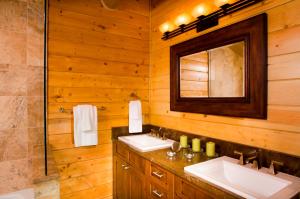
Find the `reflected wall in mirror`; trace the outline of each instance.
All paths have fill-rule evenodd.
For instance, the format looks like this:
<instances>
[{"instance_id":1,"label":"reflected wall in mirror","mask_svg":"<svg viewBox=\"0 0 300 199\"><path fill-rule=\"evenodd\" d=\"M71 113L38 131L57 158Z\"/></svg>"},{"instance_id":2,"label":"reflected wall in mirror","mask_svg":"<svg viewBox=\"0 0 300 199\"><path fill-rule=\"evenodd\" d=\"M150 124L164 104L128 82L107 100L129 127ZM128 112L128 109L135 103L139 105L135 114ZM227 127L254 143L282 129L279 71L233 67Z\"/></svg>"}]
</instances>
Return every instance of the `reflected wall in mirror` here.
<instances>
[{"instance_id":1,"label":"reflected wall in mirror","mask_svg":"<svg viewBox=\"0 0 300 199\"><path fill-rule=\"evenodd\" d=\"M244 97L245 95L244 87L245 79L244 81L245 73L245 44L243 40L235 43L219 47L180 57L180 96L183 97Z\"/></svg>"},{"instance_id":2,"label":"reflected wall in mirror","mask_svg":"<svg viewBox=\"0 0 300 199\"><path fill-rule=\"evenodd\" d=\"M265 13L248 19L194 38L175 45L171 46L170 51L170 110L175 111L208 114L255 118L266 118L267 114L267 16Z\"/></svg>"}]
</instances>

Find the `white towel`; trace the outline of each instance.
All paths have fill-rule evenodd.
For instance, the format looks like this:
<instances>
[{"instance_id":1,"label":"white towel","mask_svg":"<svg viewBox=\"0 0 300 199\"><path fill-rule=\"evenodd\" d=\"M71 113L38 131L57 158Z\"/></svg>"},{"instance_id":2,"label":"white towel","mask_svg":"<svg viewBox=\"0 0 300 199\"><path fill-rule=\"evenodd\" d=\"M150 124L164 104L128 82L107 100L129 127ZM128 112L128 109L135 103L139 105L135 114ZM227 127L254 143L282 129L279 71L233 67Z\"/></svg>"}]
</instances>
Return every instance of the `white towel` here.
<instances>
[{"instance_id":1,"label":"white towel","mask_svg":"<svg viewBox=\"0 0 300 199\"><path fill-rule=\"evenodd\" d=\"M136 100L134 101L130 101L129 104L129 133L137 133L142 132L142 111L141 102L140 100Z\"/></svg>"},{"instance_id":2,"label":"white towel","mask_svg":"<svg viewBox=\"0 0 300 199\"><path fill-rule=\"evenodd\" d=\"M98 143L98 130L97 125L98 127L97 111L97 107L90 105L80 105L73 107L74 121L74 139L75 147L86 146L97 145Z\"/></svg>"}]
</instances>

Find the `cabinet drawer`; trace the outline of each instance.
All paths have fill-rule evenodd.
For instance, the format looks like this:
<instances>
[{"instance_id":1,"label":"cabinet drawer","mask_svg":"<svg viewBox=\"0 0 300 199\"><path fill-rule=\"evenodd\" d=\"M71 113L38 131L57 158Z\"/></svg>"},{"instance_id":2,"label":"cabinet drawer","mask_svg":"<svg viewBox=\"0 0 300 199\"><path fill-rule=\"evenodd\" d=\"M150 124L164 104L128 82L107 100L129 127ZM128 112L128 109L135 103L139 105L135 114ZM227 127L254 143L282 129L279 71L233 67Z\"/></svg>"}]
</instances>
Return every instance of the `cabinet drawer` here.
<instances>
[{"instance_id":1,"label":"cabinet drawer","mask_svg":"<svg viewBox=\"0 0 300 199\"><path fill-rule=\"evenodd\" d=\"M151 181L153 181L166 189L168 188L168 185L172 182L170 182L172 179L172 174L157 165L151 163L150 170L150 175Z\"/></svg>"},{"instance_id":2,"label":"cabinet drawer","mask_svg":"<svg viewBox=\"0 0 300 199\"><path fill-rule=\"evenodd\" d=\"M145 174L145 169L146 161L141 157L133 152L130 151L129 154L129 163L138 170L144 174Z\"/></svg>"},{"instance_id":3,"label":"cabinet drawer","mask_svg":"<svg viewBox=\"0 0 300 199\"><path fill-rule=\"evenodd\" d=\"M153 183L150 183L150 190L149 188L150 194L149 193L150 197L150 198L157 199L166 199L171 198L168 192L169 191L167 191L160 186Z\"/></svg>"},{"instance_id":4,"label":"cabinet drawer","mask_svg":"<svg viewBox=\"0 0 300 199\"><path fill-rule=\"evenodd\" d=\"M116 145L116 153L120 156L126 160L130 159L129 158L129 151L127 147L124 143L120 142L119 141Z\"/></svg>"}]
</instances>

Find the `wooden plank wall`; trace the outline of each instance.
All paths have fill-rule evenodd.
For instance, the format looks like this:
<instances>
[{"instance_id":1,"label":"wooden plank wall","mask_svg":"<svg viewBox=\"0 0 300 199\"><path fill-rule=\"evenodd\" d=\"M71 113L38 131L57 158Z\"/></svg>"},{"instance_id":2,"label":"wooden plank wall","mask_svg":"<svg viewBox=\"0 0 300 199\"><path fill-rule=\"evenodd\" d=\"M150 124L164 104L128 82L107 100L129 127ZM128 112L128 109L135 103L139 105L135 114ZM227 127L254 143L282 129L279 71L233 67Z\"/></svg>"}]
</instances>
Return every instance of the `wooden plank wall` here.
<instances>
[{"instance_id":1,"label":"wooden plank wall","mask_svg":"<svg viewBox=\"0 0 300 199\"><path fill-rule=\"evenodd\" d=\"M180 67L181 65L180 72L180 85L181 89L180 94L183 97L207 97L208 95L208 54L206 51L198 54L196 54L190 55L180 59Z\"/></svg>"},{"instance_id":2,"label":"wooden plank wall","mask_svg":"<svg viewBox=\"0 0 300 199\"><path fill-rule=\"evenodd\" d=\"M128 125L128 102L133 91L142 99L144 123L148 123L149 85L149 0L134 1L136 0L121 1L118 11L110 11L103 8L99 0L49 0L49 15L48 64L49 68L48 85L48 107L49 141L54 150L54 156L61 175L61 198L86 198L112 198L112 147L110 138L111 127ZM61 113L57 110L62 106L66 109L71 109L74 105L82 103L93 104L99 106L104 106L107 110L99 112L99 145L95 147L88 147L74 148L73 142L72 113Z\"/></svg>"},{"instance_id":3,"label":"wooden plank wall","mask_svg":"<svg viewBox=\"0 0 300 199\"><path fill-rule=\"evenodd\" d=\"M191 13L192 9L201 0L192 0L188 1L182 0L173 1L173 0L158 1L152 0L151 20L150 69L150 121L152 124L212 137L264 148L283 152L295 155L300 156L300 55L300 0L265 0L264 2L247 9L221 19L218 26L197 34L195 31L191 31L175 38L165 41L160 39L162 35L157 28L164 22L174 20L177 16L183 12ZM169 70L169 46L208 32L213 30L245 19L264 12L268 13L268 106L268 120L262 120L214 116L199 114L193 114L170 111L169 106Z\"/></svg>"}]
</instances>

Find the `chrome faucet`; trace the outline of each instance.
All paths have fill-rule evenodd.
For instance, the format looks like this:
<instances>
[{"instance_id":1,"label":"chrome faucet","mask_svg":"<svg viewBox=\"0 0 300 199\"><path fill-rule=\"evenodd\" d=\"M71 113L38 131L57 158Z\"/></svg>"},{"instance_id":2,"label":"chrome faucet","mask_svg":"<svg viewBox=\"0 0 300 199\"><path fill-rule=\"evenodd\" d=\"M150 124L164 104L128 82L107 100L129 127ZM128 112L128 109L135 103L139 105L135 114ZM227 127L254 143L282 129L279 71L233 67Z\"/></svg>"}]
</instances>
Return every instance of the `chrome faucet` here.
<instances>
[{"instance_id":1,"label":"chrome faucet","mask_svg":"<svg viewBox=\"0 0 300 199\"><path fill-rule=\"evenodd\" d=\"M239 159L238 164L243 165L245 165L246 162L245 161L245 154L241 152L235 150L234 153L235 154L240 156ZM246 158L248 159L248 162L251 160L256 158L257 160L257 154L256 150L253 150L249 152L246 154L246 156L250 158Z\"/></svg>"},{"instance_id":2,"label":"chrome faucet","mask_svg":"<svg viewBox=\"0 0 300 199\"><path fill-rule=\"evenodd\" d=\"M156 131L153 129L152 128L149 134L151 136L155 137L156 135Z\"/></svg>"},{"instance_id":3,"label":"chrome faucet","mask_svg":"<svg viewBox=\"0 0 300 199\"><path fill-rule=\"evenodd\" d=\"M279 161L272 160L269 168L269 172L274 175L276 175L278 172L275 167L275 165L282 166L284 165L283 162L279 162Z\"/></svg>"},{"instance_id":4,"label":"chrome faucet","mask_svg":"<svg viewBox=\"0 0 300 199\"><path fill-rule=\"evenodd\" d=\"M255 153L247 158L246 157L246 161L245 161L248 165L248 163L252 163L251 168L253 168L257 170L261 168L261 166L259 160L258 154L255 150Z\"/></svg>"},{"instance_id":5,"label":"chrome faucet","mask_svg":"<svg viewBox=\"0 0 300 199\"><path fill-rule=\"evenodd\" d=\"M150 134L150 136L156 137L160 139L165 140L167 139L165 133L164 131L163 133L163 130L160 126L159 130L151 129Z\"/></svg>"},{"instance_id":6,"label":"chrome faucet","mask_svg":"<svg viewBox=\"0 0 300 199\"><path fill-rule=\"evenodd\" d=\"M160 136L160 139L165 140L167 139L164 131L163 132L163 128L160 127L158 131Z\"/></svg>"}]
</instances>

